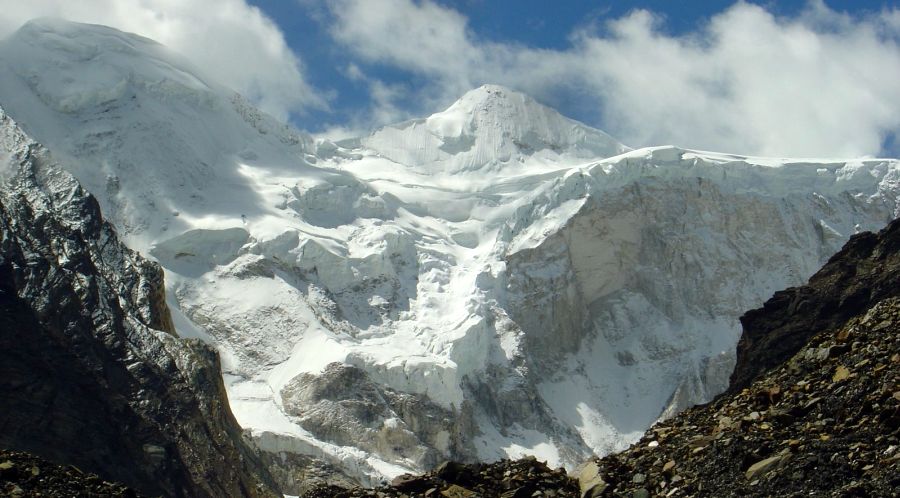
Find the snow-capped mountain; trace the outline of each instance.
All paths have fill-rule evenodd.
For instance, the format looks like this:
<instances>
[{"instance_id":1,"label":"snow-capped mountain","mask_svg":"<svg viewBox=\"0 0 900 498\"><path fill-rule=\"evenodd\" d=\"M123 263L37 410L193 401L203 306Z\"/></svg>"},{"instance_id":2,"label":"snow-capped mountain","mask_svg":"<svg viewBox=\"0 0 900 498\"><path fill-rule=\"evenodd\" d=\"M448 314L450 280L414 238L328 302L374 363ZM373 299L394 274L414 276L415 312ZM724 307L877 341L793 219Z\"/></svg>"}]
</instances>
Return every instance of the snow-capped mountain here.
<instances>
[{"instance_id":1,"label":"snow-capped mountain","mask_svg":"<svg viewBox=\"0 0 900 498\"><path fill-rule=\"evenodd\" d=\"M316 140L279 124L154 42L103 27L44 20L31 22L0 44L0 104L94 194L126 243L165 267L169 303L179 334L202 337L220 349L232 410L260 447L275 454L316 456L361 479L375 479L433 465L445 458L486 460L532 453L555 464L575 465L588 455L624 448L658 418L724 390L733 364L741 312L761 304L773 291L805 281L856 230L877 230L899 213L900 165L896 160L791 160L754 158L662 147L631 150L599 131L571 120L517 92L495 86L474 89L442 113L380 129L367 136L337 143Z\"/></svg>"},{"instance_id":2,"label":"snow-capped mountain","mask_svg":"<svg viewBox=\"0 0 900 498\"><path fill-rule=\"evenodd\" d=\"M565 117L525 95L496 85L486 85L469 92L446 110L424 119L418 119L380 128L368 136L342 142L345 147L363 147L376 151L382 156L418 173L430 175L441 174L459 176L495 176L499 174L522 174L527 166L540 167L548 163L573 162L617 155L630 149L619 143L606 134Z\"/></svg>"},{"instance_id":3,"label":"snow-capped mountain","mask_svg":"<svg viewBox=\"0 0 900 498\"><path fill-rule=\"evenodd\" d=\"M263 164L273 172L287 170L299 175L308 170L302 154L312 142L308 136L298 134L247 104L241 97L199 75L188 62L151 40L105 27L76 24L44 18L27 24L0 45L4 73L0 86L6 110L28 129L39 131L43 142L54 146L54 152L92 193L99 195L105 215L112 220L131 245L145 252L161 233L180 233L195 226L194 215L227 227L244 215L259 214L253 187L247 182L241 165Z\"/></svg>"}]
</instances>

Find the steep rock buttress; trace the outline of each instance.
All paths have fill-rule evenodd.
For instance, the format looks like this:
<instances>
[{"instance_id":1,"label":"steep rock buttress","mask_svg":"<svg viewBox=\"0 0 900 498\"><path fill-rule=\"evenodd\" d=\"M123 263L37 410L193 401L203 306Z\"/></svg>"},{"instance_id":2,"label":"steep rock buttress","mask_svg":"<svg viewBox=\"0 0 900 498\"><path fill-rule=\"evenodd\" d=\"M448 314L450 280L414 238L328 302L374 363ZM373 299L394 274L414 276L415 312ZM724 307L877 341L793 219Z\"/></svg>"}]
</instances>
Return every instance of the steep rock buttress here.
<instances>
[{"instance_id":1,"label":"steep rock buttress","mask_svg":"<svg viewBox=\"0 0 900 498\"><path fill-rule=\"evenodd\" d=\"M146 494L173 496L276 496L274 485L255 453L243 442L241 431L229 409L221 377L218 355L206 344L177 338L164 298L163 270L120 243L112 226L103 220L97 202L72 176L55 166L44 148L27 137L0 108L0 368L0 446L28 452L126 483Z\"/></svg>"}]
</instances>

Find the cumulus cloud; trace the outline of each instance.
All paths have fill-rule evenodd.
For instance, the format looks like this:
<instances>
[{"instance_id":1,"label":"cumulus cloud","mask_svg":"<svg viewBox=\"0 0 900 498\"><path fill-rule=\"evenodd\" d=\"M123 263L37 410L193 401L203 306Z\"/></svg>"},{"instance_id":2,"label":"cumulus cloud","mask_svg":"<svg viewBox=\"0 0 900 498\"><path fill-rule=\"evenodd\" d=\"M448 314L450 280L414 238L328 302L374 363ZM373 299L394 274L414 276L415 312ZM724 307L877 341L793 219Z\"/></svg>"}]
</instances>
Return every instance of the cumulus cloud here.
<instances>
[{"instance_id":1,"label":"cumulus cloud","mask_svg":"<svg viewBox=\"0 0 900 498\"><path fill-rule=\"evenodd\" d=\"M506 45L479 43L468 29L468 19L458 12L429 1L416 3L410 0L334 0L327 2L331 16L321 16L335 41L350 49L351 53L361 61L409 71L416 81L402 88L379 81L376 77L366 75L363 79L368 89L370 98L369 109L356 117L354 128L383 124L407 117L412 113L436 109L448 105L468 90L491 80L483 74L495 52L507 52Z\"/></svg>"},{"instance_id":2,"label":"cumulus cloud","mask_svg":"<svg viewBox=\"0 0 900 498\"><path fill-rule=\"evenodd\" d=\"M688 147L775 156L853 156L879 154L887 136L900 132L900 19L898 9L854 17L831 10L821 1L811 1L804 11L791 17L778 17L758 5L739 2L687 34L668 35L663 20L641 9L602 25L585 27L571 33L571 46L564 50L548 50L483 40L470 30L467 19L459 12L429 0L338 0L331 2L331 35L365 63L403 69L425 80L415 96L420 102L450 102L468 89L487 82L505 84L552 103L576 95L580 109L591 109L594 123L634 146L672 143ZM401 105L394 99L409 98L410 93L382 94L380 107Z\"/></svg>"},{"instance_id":3,"label":"cumulus cloud","mask_svg":"<svg viewBox=\"0 0 900 498\"><path fill-rule=\"evenodd\" d=\"M297 0L327 27L331 37L346 50L337 63L345 66L343 77L369 92L368 109L340 119L333 130L356 130L443 108L468 90L485 83L502 83L564 110L578 109L579 117L634 146L672 144L695 148L778 156L855 156L897 152L900 131L900 8L854 16L830 10L821 0L812 0L801 13L782 18L753 3L738 2L687 33L671 35L663 19L639 9L623 17L574 29L566 49L552 50L481 38L462 13L432 0ZM239 91L279 118L308 109L327 109L325 94L308 84L302 63L287 45L277 25L244 0L81 0L33 0L7 3L0 14L0 36L6 36L31 17L56 16L78 21L104 24L153 38L182 53L212 78ZM893 150L883 149L893 136ZM395 77L399 69L407 78Z\"/></svg>"},{"instance_id":4,"label":"cumulus cloud","mask_svg":"<svg viewBox=\"0 0 900 498\"><path fill-rule=\"evenodd\" d=\"M155 40L183 54L211 78L241 93L256 103L262 109L284 120L289 113L325 107L325 100L305 79L301 62L287 45L281 32L271 20L243 0L78 0L29 0L25 1L6 2L0 15L0 37L6 37L29 19L46 16L59 17L74 21L108 25L124 31L136 33Z\"/></svg>"},{"instance_id":5,"label":"cumulus cloud","mask_svg":"<svg viewBox=\"0 0 900 498\"><path fill-rule=\"evenodd\" d=\"M714 18L697 37L671 38L661 34L650 15L642 11L613 23L609 38L582 33L577 49L586 63L587 82L602 99L603 121L621 123L625 135L641 143L668 141L704 147L770 155L832 155L849 156L878 153L885 134L900 127L900 87L893 83L900 75L900 51L894 41L878 36L874 21L849 22L819 5L815 10L793 20L780 20L756 5L739 4Z\"/></svg>"}]
</instances>

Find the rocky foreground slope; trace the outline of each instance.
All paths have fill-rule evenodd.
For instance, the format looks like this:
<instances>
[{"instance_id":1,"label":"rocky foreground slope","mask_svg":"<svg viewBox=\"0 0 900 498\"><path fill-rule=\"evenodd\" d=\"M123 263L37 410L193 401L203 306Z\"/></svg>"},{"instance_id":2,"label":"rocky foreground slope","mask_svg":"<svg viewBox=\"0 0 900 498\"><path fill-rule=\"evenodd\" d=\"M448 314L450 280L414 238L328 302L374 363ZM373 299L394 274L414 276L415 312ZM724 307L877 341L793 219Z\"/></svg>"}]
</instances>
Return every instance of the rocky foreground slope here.
<instances>
[{"instance_id":1,"label":"rocky foreground slope","mask_svg":"<svg viewBox=\"0 0 900 498\"><path fill-rule=\"evenodd\" d=\"M764 306L743 316L744 333L730 390L707 405L697 406L652 427L639 441L624 452L586 463L576 481L533 460L466 466L449 463L423 477L403 476L379 490L321 488L307 492L306 497L421 496L473 497L478 496L630 496L899 496L900 485L900 236L900 219L878 233L857 234L804 286L776 293Z\"/></svg>"},{"instance_id":2,"label":"rocky foreground slope","mask_svg":"<svg viewBox=\"0 0 900 498\"><path fill-rule=\"evenodd\" d=\"M0 108L0 348L0 448L24 451L120 481L150 495L181 496L276 496L271 478L255 453L245 443L227 403L217 354L207 344L177 338L165 301L162 269L121 244L112 226L103 220L98 204L71 175L56 167L45 148L30 140Z\"/></svg>"},{"instance_id":3,"label":"rocky foreground slope","mask_svg":"<svg viewBox=\"0 0 900 498\"><path fill-rule=\"evenodd\" d=\"M14 498L38 496L66 497L138 498L143 496L130 487L117 483L107 481L95 474L83 471L73 465L59 465L27 453L0 449L0 495Z\"/></svg>"}]
</instances>

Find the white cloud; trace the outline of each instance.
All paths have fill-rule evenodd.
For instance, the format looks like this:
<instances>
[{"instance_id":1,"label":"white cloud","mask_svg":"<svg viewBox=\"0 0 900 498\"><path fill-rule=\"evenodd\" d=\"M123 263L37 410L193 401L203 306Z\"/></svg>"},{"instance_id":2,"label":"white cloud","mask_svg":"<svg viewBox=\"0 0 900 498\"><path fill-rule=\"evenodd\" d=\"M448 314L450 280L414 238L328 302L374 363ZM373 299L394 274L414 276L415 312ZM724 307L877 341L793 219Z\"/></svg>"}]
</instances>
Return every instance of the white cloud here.
<instances>
[{"instance_id":1,"label":"white cloud","mask_svg":"<svg viewBox=\"0 0 900 498\"><path fill-rule=\"evenodd\" d=\"M411 92L409 86L403 83L390 84L378 79L367 76L358 65L350 63L343 73L352 82L367 87L369 100L366 109L362 111L357 110L351 114L345 122L337 123L324 123L323 129L314 133L315 137L328 139L334 141L362 136L368 134L376 124L395 123L403 120L409 117L409 110L400 108L401 103L408 102Z\"/></svg>"},{"instance_id":2,"label":"white cloud","mask_svg":"<svg viewBox=\"0 0 900 498\"><path fill-rule=\"evenodd\" d=\"M563 50L548 50L482 39L471 30L465 15L431 0L298 0L328 26L333 39L349 50L344 77L369 91L368 107L334 129L357 129L443 108L468 90L484 83L499 83L518 89L564 109L578 108L583 118L633 146L672 143L689 147L745 153L788 156L877 154L885 136L900 133L900 9L892 8L856 17L836 12L815 0L799 15L782 19L753 4L739 2L690 33L673 37L665 31L664 21L641 9L602 25L586 26L570 33L571 46ZM107 25L153 38L184 54L211 77L245 95L279 118L309 108L326 108L327 93L315 90L305 80L303 65L291 51L276 25L244 0L32 0L20 2L6 1L0 14L0 37L8 34L30 18L47 15ZM373 78L375 66L407 71L413 77L408 81Z\"/></svg>"},{"instance_id":3,"label":"white cloud","mask_svg":"<svg viewBox=\"0 0 900 498\"><path fill-rule=\"evenodd\" d=\"M821 5L814 13L816 19L805 17L787 21L778 20L761 8L750 4L738 4L715 18L694 38L673 38L661 35L645 13L636 13L613 24L610 38L584 35L577 46L586 63L587 82L602 98L604 121L618 123L629 138L640 143L674 142L695 146L768 155L827 155L850 156L878 153L884 132L900 129L900 86L893 83L900 78L900 51L895 43L878 37L870 22L832 24L819 31L813 26L829 20Z\"/></svg>"},{"instance_id":4,"label":"white cloud","mask_svg":"<svg viewBox=\"0 0 900 498\"><path fill-rule=\"evenodd\" d=\"M155 40L181 53L213 79L241 93L258 104L260 108L282 119L292 112L300 112L310 107L325 107L325 101L305 80L301 62L290 50L277 26L257 9L246 4L244 0L78 0L5 1L0 16L0 37L4 37L32 18L47 16L60 17L74 21L108 25L124 31L133 32Z\"/></svg>"},{"instance_id":5,"label":"white cloud","mask_svg":"<svg viewBox=\"0 0 900 498\"><path fill-rule=\"evenodd\" d=\"M337 15L332 31L337 40L351 46L365 58L413 68L423 72L447 74L462 70L460 74L464 76L466 67L477 61L468 60L470 55L478 55L469 42L469 36L466 32L466 18L454 11L429 2L414 4L406 0L346 1L338 0L330 4Z\"/></svg>"},{"instance_id":6,"label":"white cloud","mask_svg":"<svg viewBox=\"0 0 900 498\"><path fill-rule=\"evenodd\" d=\"M366 120L372 123L385 124L384 118L403 117L403 108L408 112L410 107L429 108L448 104L483 81L480 72L490 65L491 54L494 50L507 52L506 46L478 43L467 29L467 19L457 12L428 1L417 3L407 0L334 0L327 3L332 16L322 18L331 23L330 32L335 40L348 47L363 61L401 68L412 72L418 77L425 77L429 84L400 91L386 91L390 88L372 78L366 77L372 101ZM411 101L419 104L411 107Z\"/></svg>"},{"instance_id":7,"label":"white cloud","mask_svg":"<svg viewBox=\"0 0 900 498\"><path fill-rule=\"evenodd\" d=\"M466 90L486 82L505 84L550 102L561 100L563 95L579 95L581 108L593 109L596 124L634 146L669 143L697 148L780 156L854 156L878 153L885 135L900 132L900 22L897 8L858 17L833 12L820 1L811 1L803 12L791 18L779 18L757 5L739 2L687 35L672 36L661 30L661 21L648 12L639 10L601 26L573 32L571 47L565 50L544 50L481 40L471 32L464 15L429 0L343 0L331 2L331 34L363 61L404 69L426 80L414 96L421 102L447 104ZM392 97L411 98L409 93L386 97L395 107L403 105Z\"/></svg>"}]
</instances>

